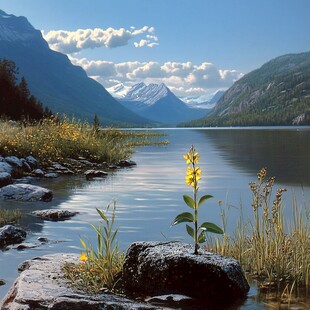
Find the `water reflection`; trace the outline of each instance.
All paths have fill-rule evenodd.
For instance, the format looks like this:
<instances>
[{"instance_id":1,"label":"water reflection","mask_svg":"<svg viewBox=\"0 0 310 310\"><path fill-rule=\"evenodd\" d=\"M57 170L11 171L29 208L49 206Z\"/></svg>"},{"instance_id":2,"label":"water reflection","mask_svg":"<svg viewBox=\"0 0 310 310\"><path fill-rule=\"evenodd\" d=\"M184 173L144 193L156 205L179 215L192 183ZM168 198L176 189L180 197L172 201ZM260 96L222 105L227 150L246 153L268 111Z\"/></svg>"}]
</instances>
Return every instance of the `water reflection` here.
<instances>
[{"instance_id":1,"label":"water reflection","mask_svg":"<svg viewBox=\"0 0 310 310\"><path fill-rule=\"evenodd\" d=\"M227 161L240 169L251 173L256 172L263 167L267 167L270 174L276 176L278 181L285 184L304 185L310 185L310 163L308 155L310 150L310 128L286 128L277 130L271 129L257 129L203 130L203 135L219 150L222 157Z\"/></svg>"}]
</instances>

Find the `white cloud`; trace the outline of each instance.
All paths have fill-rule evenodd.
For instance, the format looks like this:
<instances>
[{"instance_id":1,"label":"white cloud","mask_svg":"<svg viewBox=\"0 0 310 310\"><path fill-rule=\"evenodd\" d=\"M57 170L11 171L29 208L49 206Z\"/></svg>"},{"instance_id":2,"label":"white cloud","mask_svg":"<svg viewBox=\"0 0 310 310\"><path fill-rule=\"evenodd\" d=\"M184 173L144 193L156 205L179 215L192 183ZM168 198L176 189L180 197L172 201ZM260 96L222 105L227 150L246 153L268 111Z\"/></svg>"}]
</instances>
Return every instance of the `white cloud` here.
<instances>
[{"instance_id":1,"label":"white cloud","mask_svg":"<svg viewBox=\"0 0 310 310\"><path fill-rule=\"evenodd\" d=\"M226 89L232 85L232 83L244 75L236 70L219 70L213 63L203 62L197 65L190 62L175 62L171 61L163 63L155 62L138 62L140 61L116 63L105 61L90 61L84 58L80 59L69 57L74 64L82 66L90 76L95 76L96 80L106 87L110 87L119 83L122 83L128 86L142 81L146 83L164 83L177 95L181 97L195 97L203 95L207 97L219 89Z\"/></svg>"},{"instance_id":2,"label":"white cloud","mask_svg":"<svg viewBox=\"0 0 310 310\"><path fill-rule=\"evenodd\" d=\"M76 53L84 49L92 49L101 47L114 48L127 45L131 39L143 36L145 37L134 43L134 47L153 47L160 44L158 42L158 37L154 35L154 27L145 26L139 29L132 26L129 30L124 28L115 29L111 27L104 29L99 28L89 29L77 29L76 31L56 30L49 31L47 34L43 34L44 38L49 44L50 48L63 53L69 54Z\"/></svg>"}]
</instances>

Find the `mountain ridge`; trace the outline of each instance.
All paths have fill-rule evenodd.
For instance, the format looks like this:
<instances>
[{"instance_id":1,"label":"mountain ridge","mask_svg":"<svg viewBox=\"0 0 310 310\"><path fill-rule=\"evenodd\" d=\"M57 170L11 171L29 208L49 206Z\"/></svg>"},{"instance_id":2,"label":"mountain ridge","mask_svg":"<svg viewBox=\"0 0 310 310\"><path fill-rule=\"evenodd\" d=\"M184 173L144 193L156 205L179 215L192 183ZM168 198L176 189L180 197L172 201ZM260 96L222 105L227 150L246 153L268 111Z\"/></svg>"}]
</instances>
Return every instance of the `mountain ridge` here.
<instances>
[{"instance_id":1,"label":"mountain ridge","mask_svg":"<svg viewBox=\"0 0 310 310\"><path fill-rule=\"evenodd\" d=\"M31 93L34 95L55 113L66 114L91 121L96 113L103 125L117 125L121 126L132 125L146 126L150 124L150 121L145 119L129 110L125 108L107 92L103 86L94 80L88 77L86 73L81 67L75 66L71 63L67 56L58 52L51 50L39 30L35 30L33 26L29 23L26 17L17 17L0 10L0 29L2 29L2 35L0 35L0 58L10 59L14 61L19 69L20 75L26 77ZM13 39L6 39L11 33Z\"/></svg>"},{"instance_id":2,"label":"mountain ridge","mask_svg":"<svg viewBox=\"0 0 310 310\"><path fill-rule=\"evenodd\" d=\"M264 64L259 68L245 75L231 86L226 92L206 118L195 121L195 123L181 124L187 126L244 126L277 125L306 125L310 124L310 52L283 55L269 61Z\"/></svg>"},{"instance_id":3,"label":"mountain ridge","mask_svg":"<svg viewBox=\"0 0 310 310\"><path fill-rule=\"evenodd\" d=\"M119 102L139 115L157 122L170 125L175 125L180 122L195 119L207 114L206 110L191 109L181 100L176 96L171 91L164 83L159 84L151 83L147 85L143 82L134 85L128 90L126 94L123 92L124 88L120 87L120 91L123 95L118 98Z\"/></svg>"}]
</instances>

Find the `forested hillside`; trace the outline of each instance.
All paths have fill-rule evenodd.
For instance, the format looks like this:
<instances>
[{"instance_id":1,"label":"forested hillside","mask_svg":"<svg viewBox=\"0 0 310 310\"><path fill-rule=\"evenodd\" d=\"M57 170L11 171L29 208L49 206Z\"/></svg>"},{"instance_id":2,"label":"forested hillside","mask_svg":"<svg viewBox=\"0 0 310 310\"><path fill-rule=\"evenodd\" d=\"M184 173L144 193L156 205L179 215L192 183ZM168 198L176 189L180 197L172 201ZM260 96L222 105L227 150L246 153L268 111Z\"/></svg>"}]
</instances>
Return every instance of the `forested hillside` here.
<instances>
[{"instance_id":1,"label":"forested hillside","mask_svg":"<svg viewBox=\"0 0 310 310\"><path fill-rule=\"evenodd\" d=\"M249 73L239 80L229 89L207 117L185 124L191 126L249 126L272 125L310 125L310 52L305 53L285 55L274 59L266 63L260 68Z\"/></svg>"},{"instance_id":2,"label":"forested hillside","mask_svg":"<svg viewBox=\"0 0 310 310\"><path fill-rule=\"evenodd\" d=\"M20 82L17 82L18 78L18 70L14 62L9 60L4 59L0 61L0 116L3 118L8 118L14 120L20 120L24 119L31 120L39 120L46 116L50 116L51 112L46 106L44 109L42 103L36 99L33 95L31 95L25 77L21 78Z\"/></svg>"}]
</instances>

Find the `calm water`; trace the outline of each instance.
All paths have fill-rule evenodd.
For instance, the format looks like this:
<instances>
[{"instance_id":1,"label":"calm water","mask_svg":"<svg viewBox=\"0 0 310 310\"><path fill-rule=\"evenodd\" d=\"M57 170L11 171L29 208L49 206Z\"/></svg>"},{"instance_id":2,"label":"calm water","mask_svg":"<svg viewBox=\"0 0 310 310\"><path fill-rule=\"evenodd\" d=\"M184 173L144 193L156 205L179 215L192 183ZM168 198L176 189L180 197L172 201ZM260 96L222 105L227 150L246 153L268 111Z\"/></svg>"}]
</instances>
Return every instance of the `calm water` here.
<instances>
[{"instance_id":1,"label":"calm water","mask_svg":"<svg viewBox=\"0 0 310 310\"><path fill-rule=\"evenodd\" d=\"M0 202L0 208L19 207L25 214L21 224L29 230L27 241L37 243L37 237L47 237L52 241L33 249L19 251L12 249L0 253L0 277L8 283L0 288L0 299L5 294L16 277L18 264L26 259L46 254L60 252L80 252L81 248L79 237L88 237L93 241L95 236L88 223L97 223L98 219L95 207L104 208L113 200L117 202L117 219L120 231L118 236L121 248L126 249L131 242L141 240L178 240L190 242L182 225L170 228L170 224L175 215L188 209L183 204L182 194L191 192L184 182L186 167L183 157L193 143L201 156L200 165L203 172L199 194L210 194L215 197L200 209L200 218L221 225L218 199L228 206L228 231L233 232L239 214L241 205L246 218L252 217L251 194L248 188L248 181L256 181L256 172L263 167L267 167L270 175L276 176L277 186L281 187L285 186L288 190L284 204L286 217L290 218L291 192L306 201L310 199L310 166L309 155L310 128L273 128L255 129L167 129L162 131L168 134L169 145L161 147L155 146L138 148L132 159L138 163L136 167L114 171L105 179L88 182L82 177L64 177L54 180L39 181L39 184L54 190L54 200L49 203L28 203ZM57 208L73 210L81 213L70 220L62 222L48 222L40 220L30 215L31 210ZM255 285L252 285L248 298L240 309L268 309L259 300Z\"/></svg>"}]
</instances>

